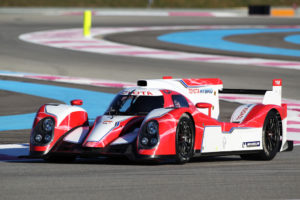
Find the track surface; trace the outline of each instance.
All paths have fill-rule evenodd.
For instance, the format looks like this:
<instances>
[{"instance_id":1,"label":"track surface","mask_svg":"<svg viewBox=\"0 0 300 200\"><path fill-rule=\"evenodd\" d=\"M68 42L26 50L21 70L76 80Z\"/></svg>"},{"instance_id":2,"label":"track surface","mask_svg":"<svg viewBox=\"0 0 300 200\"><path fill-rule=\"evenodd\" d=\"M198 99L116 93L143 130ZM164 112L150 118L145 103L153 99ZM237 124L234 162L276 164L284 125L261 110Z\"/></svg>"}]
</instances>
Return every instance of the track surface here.
<instances>
[{"instance_id":1,"label":"track surface","mask_svg":"<svg viewBox=\"0 0 300 200\"><path fill-rule=\"evenodd\" d=\"M200 160L183 165L152 165L124 164L124 162L102 161L80 161L74 164L49 164L37 162L19 163L1 163L0 168L0 174L3 181L1 183L1 195L3 199L111 199L299 199L299 182L300 176L299 161L294 159L300 156L299 149L291 153L282 153L275 160L270 162L242 161L235 157Z\"/></svg>"},{"instance_id":2,"label":"track surface","mask_svg":"<svg viewBox=\"0 0 300 200\"><path fill-rule=\"evenodd\" d=\"M220 199L295 199L300 198L300 155L299 146L292 152L279 154L273 162L243 161L237 157L221 158L214 158L207 160L199 160L182 166L165 164L161 165L141 165L133 163L104 160L90 161L81 160L74 164L50 164L39 161L35 162L0 162L0 190L2 199L51 199L55 198L62 199L152 199L156 198L163 199L183 198L188 199ZM165 75L172 75L178 77L220 77L224 82L226 87L249 88L269 88L273 78L283 78L284 84L283 95L289 98L300 99L298 92L300 72L296 70L270 69L251 66L238 66L184 62L100 55L50 48L22 42L17 39L20 34L35 31L52 29L75 28L81 26L81 17L73 16L58 17L54 16L22 15L11 15L7 14L0 17L1 34L0 59L0 66L2 70L9 70L98 78L102 78L134 82L138 78L156 78ZM299 19L243 18L197 18L187 17L183 18L137 17L96 17L93 22L94 26L134 26L167 25L210 25L214 24L227 25L259 25L297 25Z\"/></svg>"},{"instance_id":3,"label":"track surface","mask_svg":"<svg viewBox=\"0 0 300 200\"><path fill-rule=\"evenodd\" d=\"M3 41L0 48L1 69L18 71L75 76L108 79L135 82L137 78L156 78L165 75L172 75L176 77L220 77L224 83L224 87L250 88L269 88L272 78L283 77L284 86L289 89L283 89L283 97L298 99L299 72L294 70L274 69L263 69L260 67L241 65L243 66L223 64L222 65L206 63L201 64L190 62L168 61L140 58L120 57L77 52L28 44L17 39L20 34L42 30L60 29L69 28L76 28L81 26L82 17L72 16L59 17L53 16L31 16L5 15L0 19L1 27L1 37ZM96 27L107 26L140 26L163 25L266 25L298 25L298 19L294 19L248 18L192 18L188 17L180 18L175 17L169 18L165 18L155 17L151 18L145 17L95 17L92 25Z\"/></svg>"}]
</instances>

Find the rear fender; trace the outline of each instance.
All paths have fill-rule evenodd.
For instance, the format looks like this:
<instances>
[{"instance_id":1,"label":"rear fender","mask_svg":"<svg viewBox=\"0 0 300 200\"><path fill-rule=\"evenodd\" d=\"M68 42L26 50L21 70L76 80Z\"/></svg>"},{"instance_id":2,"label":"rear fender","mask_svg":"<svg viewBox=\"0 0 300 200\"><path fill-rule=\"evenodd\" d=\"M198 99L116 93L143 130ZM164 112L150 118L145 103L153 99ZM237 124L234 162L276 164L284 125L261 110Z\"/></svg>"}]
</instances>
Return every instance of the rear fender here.
<instances>
[{"instance_id":1,"label":"rear fender","mask_svg":"<svg viewBox=\"0 0 300 200\"><path fill-rule=\"evenodd\" d=\"M281 120L281 128L282 126L281 133L281 138L282 144L280 150L280 151L284 151L288 148L287 135L287 105L285 104L281 104L281 106L269 104L268 105L258 104L253 107L253 108L241 124L242 124L247 127L263 127L264 122L267 115L272 109L275 109L279 114L279 116Z\"/></svg>"},{"instance_id":2,"label":"rear fender","mask_svg":"<svg viewBox=\"0 0 300 200\"><path fill-rule=\"evenodd\" d=\"M287 108L285 104L284 104L281 106L273 105L269 104L269 105L260 104L256 104L251 110L245 118L241 124L244 124L248 126L261 127L263 126L266 116L270 110L275 109L279 114L281 118L281 120L283 120L287 118Z\"/></svg>"}]
</instances>

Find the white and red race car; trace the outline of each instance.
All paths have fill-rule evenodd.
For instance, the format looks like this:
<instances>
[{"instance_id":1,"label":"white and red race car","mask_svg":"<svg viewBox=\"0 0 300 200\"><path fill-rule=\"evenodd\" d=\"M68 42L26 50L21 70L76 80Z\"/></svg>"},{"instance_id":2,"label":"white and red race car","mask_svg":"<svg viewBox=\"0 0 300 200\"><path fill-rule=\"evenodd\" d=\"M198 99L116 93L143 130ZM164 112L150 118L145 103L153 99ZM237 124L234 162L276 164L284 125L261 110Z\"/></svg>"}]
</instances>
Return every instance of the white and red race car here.
<instances>
[{"instance_id":1,"label":"white and red race car","mask_svg":"<svg viewBox=\"0 0 300 200\"><path fill-rule=\"evenodd\" d=\"M30 142L30 156L43 158L47 160L54 160L59 159L72 160L78 157L92 157L122 155L136 159L149 159L158 160L171 158L180 163L185 163L193 157L215 155L240 155L245 159L272 160L278 152L286 150L288 146L287 137L287 106L281 103L281 95L282 81L278 79L273 80L273 87L272 91L259 90L223 89L223 82L217 78L195 79L174 79L170 77L164 77L164 79L140 80L137 87L127 88L120 92L114 99L104 115L97 117L93 125L89 127L87 111L80 107L82 100L72 100L71 105L59 104L45 104L38 111L33 125ZM241 93L264 94L263 102L259 104L240 105L236 108L228 122L219 121L220 110L219 103L219 92L228 93Z\"/></svg>"}]
</instances>

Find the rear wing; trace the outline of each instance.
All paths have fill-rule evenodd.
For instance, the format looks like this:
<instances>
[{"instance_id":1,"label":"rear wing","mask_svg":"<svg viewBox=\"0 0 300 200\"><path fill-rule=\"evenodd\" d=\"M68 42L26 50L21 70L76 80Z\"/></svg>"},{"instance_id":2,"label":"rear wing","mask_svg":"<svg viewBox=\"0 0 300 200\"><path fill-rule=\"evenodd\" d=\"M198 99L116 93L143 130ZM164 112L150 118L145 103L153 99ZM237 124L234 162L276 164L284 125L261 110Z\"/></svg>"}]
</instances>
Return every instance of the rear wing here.
<instances>
[{"instance_id":1,"label":"rear wing","mask_svg":"<svg viewBox=\"0 0 300 200\"><path fill-rule=\"evenodd\" d=\"M229 94L240 94L259 95L264 95L263 101L262 103L266 105L271 104L281 106L282 100L282 80L280 79L273 79L273 86L271 91L267 90L251 89L231 89L225 88L218 93Z\"/></svg>"}]
</instances>

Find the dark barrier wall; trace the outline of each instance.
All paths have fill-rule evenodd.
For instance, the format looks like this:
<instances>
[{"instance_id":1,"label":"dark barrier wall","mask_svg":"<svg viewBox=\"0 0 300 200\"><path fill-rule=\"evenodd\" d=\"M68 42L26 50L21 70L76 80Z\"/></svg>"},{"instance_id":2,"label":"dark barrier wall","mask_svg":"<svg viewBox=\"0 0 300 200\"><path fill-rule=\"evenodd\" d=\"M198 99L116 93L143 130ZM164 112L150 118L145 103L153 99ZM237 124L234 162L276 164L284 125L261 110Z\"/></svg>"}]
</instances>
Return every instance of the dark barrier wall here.
<instances>
[{"instance_id":1,"label":"dark barrier wall","mask_svg":"<svg viewBox=\"0 0 300 200\"><path fill-rule=\"evenodd\" d=\"M270 15L270 5L249 5L248 8L248 14L251 15Z\"/></svg>"}]
</instances>

